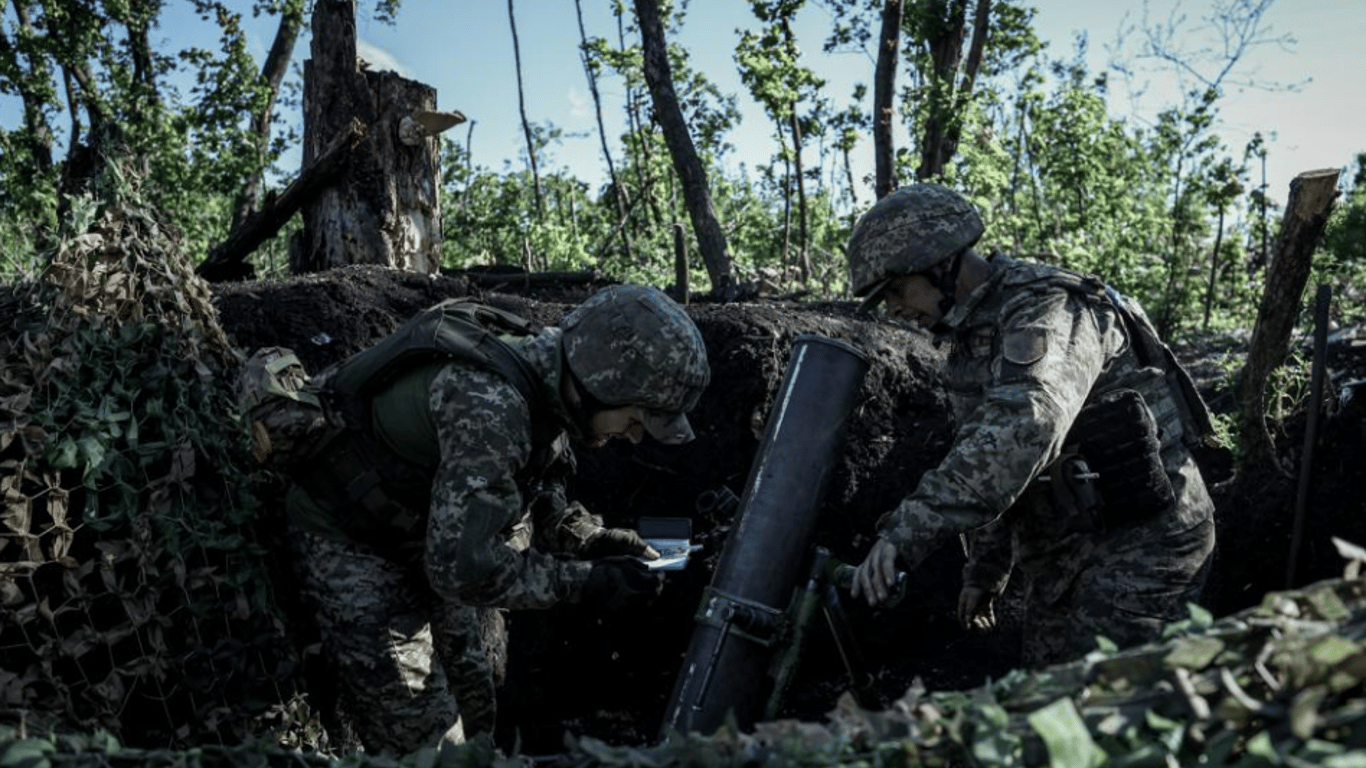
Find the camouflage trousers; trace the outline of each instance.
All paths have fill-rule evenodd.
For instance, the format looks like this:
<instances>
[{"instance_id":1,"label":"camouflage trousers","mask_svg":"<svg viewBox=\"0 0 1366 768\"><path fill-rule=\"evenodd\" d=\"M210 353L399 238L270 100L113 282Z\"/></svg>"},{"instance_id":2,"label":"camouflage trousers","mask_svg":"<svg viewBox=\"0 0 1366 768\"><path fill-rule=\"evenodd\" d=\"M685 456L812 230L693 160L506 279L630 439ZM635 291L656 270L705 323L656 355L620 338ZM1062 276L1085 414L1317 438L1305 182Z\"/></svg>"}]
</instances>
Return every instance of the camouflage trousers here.
<instances>
[{"instance_id":1,"label":"camouflage trousers","mask_svg":"<svg viewBox=\"0 0 1366 768\"><path fill-rule=\"evenodd\" d=\"M1122 648L1158 640L1164 624L1188 617L1187 604L1199 601L1214 549L1215 533L1213 520L1205 519L1186 529L1145 535L1137 530L1111 536L1088 554L1091 561L1064 584L1051 583L1067 569L1031 573L1023 621L1022 654L1025 665L1036 667L1077 659L1097 648L1096 636L1104 636Z\"/></svg>"},{"instance_id":2,"label":"camouflage trousers","mask_svg":"<svg viewBox=\"0 0 1366 768\"><path fill-rule=\"evenodd\" d=\"M399 756L425 746L463 742L466 734L492 733L496 712L496 692L506 665L506 638L501 611L444 602L428 588L420 569L402 567L363 545L341 542L303 531L293 531L290 538L300 567L304 595L315 610L324 649L334 670L345 709L352 719L366 751Z\"/></svg>"}]
</instances>

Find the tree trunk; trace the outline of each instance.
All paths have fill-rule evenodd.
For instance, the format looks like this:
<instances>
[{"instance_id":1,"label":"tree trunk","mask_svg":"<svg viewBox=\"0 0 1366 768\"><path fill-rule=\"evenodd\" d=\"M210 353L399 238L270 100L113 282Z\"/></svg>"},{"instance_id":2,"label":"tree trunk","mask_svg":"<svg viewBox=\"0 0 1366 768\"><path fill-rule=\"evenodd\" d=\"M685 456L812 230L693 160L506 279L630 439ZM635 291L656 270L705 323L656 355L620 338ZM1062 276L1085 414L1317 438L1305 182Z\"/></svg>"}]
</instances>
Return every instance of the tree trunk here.
<instances>
[{"instance_id":1,"label":"tree trunk","mask_svg":"<svg viewBox=\"0 0 1366 768\"><path fill-rule=\"evenodd\" d=\"M133 64L133 83L137 89L134 93L136 99L145 101L152 109L148 110L140 103L133 105L134 114L145 119L146 113L159 111L161 100L156 80L156 68L149 36L151 26L157 19L161 3L142 0L128 3L125 7L128 51Z\"/></svg>"},{"instance_id":2,"label":"tree trunk","mask_svg":"<svg viewBox=\"0 0 1366 768\"><path fill-rule=\"evenodd\" d=\"M89 127L92 132L105 124L109 113L104 104L99 87L87 61L81 52L64 49L55 57L62 70L73 129L68 141L68 163L82 150L82 136L80 111L84 109ZM62 5L52 0L42 0L43 12L39 20L44 35L51 40L69 41L83 39L84 31L80 25L85 20L84 14L67 14ZM56 12L50 9L49 5L56 6Z\"/></svg>"},{"instance_id":3,"label":"tree trunk","mask_svg":"<svg viewBox=\"0 0 1366 768\"><path fill-rule=\"evenodd\" d=\"M1208 331L1211 320L1212 308L1217 282L1219 254L1221 248L1225 218L1225 211L1224 204L1221 199L1219 209L1216 237L1210 258L1210 271L1204 305L1203 330Z\"/></svg>"},{"instance_id":4,"label":"tree trunk","mask_svg":"<svg viewBox=\"0 0 1366 768\"><path fill-rule=\"evenodd\" d=\"M783 174L781 178L782 199L783 203L782 232L782 244L779 262L784 270L791 266L790 261L792 233L792 164L787 155L783 131L784 127L780 119L775 118L776 127L775 137L779 145L779 153L783 161Z\"/></svg>"},{"instance_id":5,"label":"tree trunk","mask_svg":"<svg viewBox=\"0 0 1366 768\"><path fill-rule=\"evenodd\" d=\"M677 301L686 306L689 302L689 276L685 236L682 224L676 222L672 227L674 247L675 282L674 287Z\"/></svg>"},{"instance_id":6,"label":"tree trunk","mask_svg":"<svg viewBox=\"0 0 1366 768\"><path fill-rule=\"evenodd\" d=\"M619 219L623 221L626 219L629 202L625 188L618 179L610 149L602 113L601 100L597 85L596 76L589 56L588 40L582 19L581 0L575 0L575 5L581 39L581 49L585 71L595 108L595 113L601 145L608 171ZM635 259L633 246L628 228L623 225L620 229L624 252L629 263L634 263Z\"/></svg>"},{"instance_id":7,"label":"tree trunk","mask_svg":"<svg viewBox=\"0 0 1366 768\"><path fill-rule=\"evenodd\" d=\"M1290 190L1251 341L1248 359L1240 381L1241 403L1240 433L1242 452L1239 470L1261 463L1275 462L1274 446L1265 422L1266 388L1272 371L1283 363L1289 351L1289 341L1310 271L1312 255L1323 233L1338 192L1338 169L1322 169L1301 173L1291 181Z\"/></svg>"},{"instance_id":8,"label":"tree trunk","mask_svg":"<svg viewBox=\"0 0 1366 768\"><path fill-rule=\"evenodd\" d=\"M802 144L803 140L798 113L798 103L794 100L790 105L789 121L792 140L794 161L793 165L798 199L798 231L799 235L798 252L798 265L802 282L805 287L809 284L811 268L808 249L809 237L809 217L804 180L804 170L802 158ZM785 42L795 61L799 53L789 16L782 20L782 29L785 38Z\"/></svg>"},{"instance_id":9,"label":"tree trunk","mask_svg":"<svg viewBox=\"0 0 1366 768\"><path fill-rule=\"evenodd\" d=\"M0 59L7 69L19 74L10 82L21 99L25 130L24 142L28 145L36 179L45 176L53 167L52 151L54 140L46 115L47 108L55 105L42 95L42 90L53 86L52 74L45 59L33 53L31 41L35 32L29 19L26 2L16 1L13 5L18 23L19 36L17 44L12 45L0 27ZM20 61L21 55L28 61L27 73Z\"/></svg>"},{"instance_id":10,"label":"tree trunk","mask_svg":"<svg viewBox=\"0 0 1366 768\"><path fill-rule=\"evenodd\" d=\"M929 49L931 64L921 150L921 160L915 176L921 180L932 179L942 171L940 156L947 124L952 119L958 67L961 60L963 43L966 32L966 0L928 0L920 12L924 17L925 40Z\"/></svg>"},{"instance_id":11,"label":"tree trunk","mask_svg":"<svg viewBox=\"0 0 1366 768\"><path fill-rule=\"evenodd\" d=\"M1165 339L1170 337L1176 324L1176 312L1178 301L1179 278L1185 268L1180 253L1181 238L1184 224L1182 198L1183 194L1185 150L1179 154L1174 173L1175 183L1169 217L1171 221L1171 231L1168 251L1165 261L1167 275L1164 288L1163 299L1154 320L1155 327L1161 337Z\"/></svg>"},{"instance_id":12,"label":"tree trunk","mask_svg":"<svg viewBox=\"0 0 1366 768\"><path fill-rule=\"evenodd\" d=\"M513 0L508 0L508 12L513 44L514 60L517 78L519 110L528 153L529 163L533 181L538 220L543 220L545 215L544 197L538 170L535 145L532 130L526 116L519 43L515 19Z\"/></svg>"},{"instance_id":13,"label":"tree trunk","mask_svg":"<svg viewBox=\"0 0 1366 768\"><path fill-rule=\"evenodd\" d=\"M874 149L875 155L875 195L879 200L898 186L895 171L895 150L892 135L892 127L895 121L895 79L899 52L903 5L902 0L887 0L883 8L881 30L875 72L873 116Z\"/></svg>"},{"instance_id":14,"label":"tree trunk","mask_svg":"<svg viewBox=\"0 0 1366 768\"><path fill-rule=\"evenodd\" d=\"M352 0L316 0L312 22L312 51L304 69L305 132L303 164L306 168L357 118L368 132L338 183L324 190L304 208L304 230L291 246L291 270L296 274L358 263L381 264L409 271L435 273L441 264L441 229L438 191L439 155L436 137L413 127L414 114L435 111L436 93L432 87L386 72L361 71L357 65L355 11Z\"/></svg>"},{"instance_id":15,"label":"tree trunk","mask_svg":"<svg viewBox=\"0 0 1366 768\"><path fill-rule=\"evenodd\" d=\"M461 194L460 208L462 215L468 213L470 201L472 194L474 188L478 182L478 175L473 175ZM466 161L470 168L474 168L472 157L472 135L476 120L470 120L467 130L466 143Z\"/></svg>"},{"instance_id":16,"label":"tree trunk","mask_svg":"<svg viewBox=\"0 0 1366 768\"><path fill-rule=\"evenodd\" d=\"M978 0L973 27L973 34L964 68L962 83L957 91L952 116L947 129L943 145L939 152L939 173L942 173L944 165L954 157L960 142L963 123L963 115L968 105L975 86L975 80L980 68L990 21L991 0Z\"/></svg>"},{"instance_id":17,"label":"tree trunk","mask_svg":"<svg viewBox=\"0 0 1366 768\"><path fill-rule=\"evenodd\" d=\"M665 38L656 0L634 0L638 23L642 33L643 72L652 97L655 112L683 188L684 205L688 211L698 242L699 251L706 265L716 295L727 300L734 298L736 287L733 272L733 262L727 250L727 243L711 203L704 170L697 155L673 86Z\"/></svg>"},{"instance_id":18,"label":"tree trunk","mask_svg":"<svg viewBox=\"0 0 1366 768\"><path fill-rule=\"evenodd\" d=\"M843 163L843 169L848 183L851 206L856 209L858 206L858 198L856 190L855 176L852 170L851 153L849 147L841 147L841 151Z\"/></svg>"},{"instance_id":19,"label":"tree trunk","mask_svg":"<svg viewBox=\"0 0 1366 768\"><path fill-rule=\"evenodd\" d=\"M637 89L632 83L630 78L626 78L626 114L628 125L626 142L635 150L630 153L638 187L635 200L631 201L632 207L642 197L646 198L643 212L649 227L654 228L660 225L664 218L653 193L652 155L649 138L646 134L643 122L640 118L640 102ZM614 2L614 12L617 21L619 50L627 50L625 27L625 6Z\"/></svg>"},{"instance_id":20,"label":"tree trunk","mask_svg":"<svg viewBox=\"0 0 1366 768\"><path fill-rule=\"evenodd\" d=\"M924 180L941 177L948 162L954 155L961 135L962 118L979 69L989 21L990 0L978 0L974 21L973 35L966 62L962 56L964 38L967 30L967 0L936 0L928 4L927 13L931 14L929 42L933 64L933 73L922 148L921 163L917 171L917 178ZM962 73L962 83L958 82L960 69Z\"/></svg>"},{"instance_id":21,"label":"tree trunk","mask_svg":"<svg viewBox=\"0 0 1366 768\"><path fill-rule=\"evenodd\" d=\"M797 192L798 226L798 246L797 251L798 267L803 285L808 285L811 271L808 246L809 238L809 214L804 181L804 170L801 154L802 141L799 118L796 113L797 103L791 105L792 112L789 116L789 121L794 149L793 172Z\"/></svg>"},{"instance_id":22,"label":"tree trunk","mask_svg":"<svg viewBox=\"0 0 1366 768\"><path fill-rule=\"evenodd\" d=\"M274 40L261 69L260 80L267 87L267 99L261 110L253 116L251 133L257 149L257 168L245 179L234 205L233 218L233 229L239 228L247 218L258 210L265 151L269 145L271 120L275 104L284 78L293 55L293 50L303 23L303 8L301 0L294 0L283 9Z\"/></svg>"},{"instance_id":23,"label":"tree trunk","mask_svg":"<svg viewBox=\"0 0 1366 768\"><path fill-rule=\"evenodd\" d=\"M66 158L66 165L70 165L80 144L79 138L83 131L83 125L80 115L80 104L77 92L78 87L70 70L66 67L62 67L63 90L65 95L67 112L70 119L68 148ZM67 170L63 169L64 175Z\"/></svg>"}]
</instances>

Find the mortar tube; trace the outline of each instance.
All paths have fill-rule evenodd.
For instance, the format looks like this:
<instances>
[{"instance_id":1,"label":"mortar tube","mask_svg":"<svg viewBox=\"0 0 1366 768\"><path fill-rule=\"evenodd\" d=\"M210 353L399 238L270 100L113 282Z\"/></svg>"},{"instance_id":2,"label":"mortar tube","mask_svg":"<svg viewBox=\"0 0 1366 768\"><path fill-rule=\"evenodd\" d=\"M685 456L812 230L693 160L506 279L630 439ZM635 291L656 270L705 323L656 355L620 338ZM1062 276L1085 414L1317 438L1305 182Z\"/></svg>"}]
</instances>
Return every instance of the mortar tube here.
<instances>
[{"instance_id":1,"label":"mortar tube","mask_svg":"<svg viewBox=\"0 0 1366 768\"><path fill-rule=\"evenodd\" d=\"M665 712L660 734L666 738L672 730L710 734L723 725L731 712L741 730L749 730L762 713L772 685L770 666L782 640L731 625L734 605L760 606L772 615L787 610L807 562L813 530L842 444L846 421L858 399L869 362L863 353L849 344L807 333L796 339L732 526L711 584L698 611L698 621Z\"/></svg>"}]
</instances>

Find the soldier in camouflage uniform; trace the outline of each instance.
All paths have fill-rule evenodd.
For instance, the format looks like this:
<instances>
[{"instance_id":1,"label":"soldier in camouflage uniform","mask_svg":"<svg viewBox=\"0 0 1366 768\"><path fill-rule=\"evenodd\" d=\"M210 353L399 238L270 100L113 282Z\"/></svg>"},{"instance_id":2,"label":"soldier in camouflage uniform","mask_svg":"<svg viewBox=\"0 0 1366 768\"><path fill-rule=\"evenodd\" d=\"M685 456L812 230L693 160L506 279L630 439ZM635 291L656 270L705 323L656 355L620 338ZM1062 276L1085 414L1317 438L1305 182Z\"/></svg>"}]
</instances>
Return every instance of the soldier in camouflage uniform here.
<instances>
[{"instance_id":1,"label":"soldier in camouflage uniform","mask_svg":"<svg viewBox=\"0 0 1366 768\"><path fill-rule=\"evenodd\" d=\"M933 549L963 534L968 555L959 602L959 618L970 630L994 627L993 605L1014 569L1026 578L1023 654L1027 664L1040 665L1076 658L1095 648L1098 634L1124 646L1155 639L1163 623L1188 616L1186 603L1197 600L1215 544L1213 506L1190 449L1209 432L1208 415L1197 393L1138 305L1091 277L997 255L987 260L972 249L984 230L979 214L963 197L939 185L926 183L900 188L875 204L855 226L848 247L853 292L870 308L885 301L890 318L913 321L951 343L945 375L957 426L951 449L937 467L925 473L899 506L879 518L879 537L856 572L853 594L875 605L885 600L900 568L915 569Z\"/></svg>"},{"instance_id":2,"label":"soldier in camouflage uniform","mask_svg":"<svg viewBox=\"0 0 1366 768\"><path fill-rule=\"evenodd\" d=\"M497 645L481 637L501 629L498 609L541 609L566 601L613 611L645 602L657 595L661 580L637 558L659 556L633 530L604 528L602 520L564 498L562 479L573 469L569 438L594 446L615 438L681 443L693 438L685 413L695 405L710 376L705 349L697 327L677 305L655 289L623 285L597 292L558 325L530 335L505 334L514 319L483 306L438 304L385 341L312 378L309 390L346 426L323 439L323 446L293 467L288 502L292 533L301 560L305 592L316 603L323 640L366 750L397 755L493 728ZM478 321L457 334L461 343L430 343L453 325L462 306Z\"/></svg>"}]
</instances>

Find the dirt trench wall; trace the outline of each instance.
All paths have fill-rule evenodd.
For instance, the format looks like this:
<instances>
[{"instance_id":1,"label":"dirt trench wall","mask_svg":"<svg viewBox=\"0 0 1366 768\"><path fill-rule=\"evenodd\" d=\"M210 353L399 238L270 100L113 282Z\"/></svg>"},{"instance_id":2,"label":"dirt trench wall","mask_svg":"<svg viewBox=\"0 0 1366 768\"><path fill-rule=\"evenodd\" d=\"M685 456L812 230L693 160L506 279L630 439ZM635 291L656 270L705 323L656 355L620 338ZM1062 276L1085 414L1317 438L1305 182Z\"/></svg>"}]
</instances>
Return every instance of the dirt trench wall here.
<instances>
[{"instance_id":1,"label":"dirt trench wall","mask_svg":"<svg viewBox=\"0 0 1366 768\"><path fill-rule=\"evenodd\" d=\"M924 336L861 319L846 304L803 307L754 303L689 306L708 347L713 379L691 417L698 439L684 446L614 444L577 453L579 471L569 493L615 525L634 525L640 516L677 516L693 518L694 540L705 545L685 571L670 574L662 598L643 616L603 616L573 606L511 615L511 656L500 721L505 730L515 727L526 749L556 749L565 729L619 739L653 738L692 631L692 616L719 556L735 512L699 513L698 497L724 488L741 495L794 339L800 334L815 333L852 344L869 356L870 367L846 434L846 448L833 472L813 543L827 546L840 558L857 562L868 546L877 516L894 506L924 470L933 465L948 447L948 407L933 371L937 353ZM367 268L348 269L289 281L217 287L216 302L227 335L244 351L267 345L291 346L313 372L375 342L413 312L444 298L472 293L462 279L430 278ZM890 698L899 695L915 674L944 686L980 683L984 676L1007 668L1015 653L1009 629L990 643L964 636L951 621L963 557L948 547L915 573L913 596L897 609L875 612L850 605L850 620L861 638L867 662ZM844 681L828 638L818 631L791 708L814 718L829 708ZM484 299L542 324L553 323L594 287L588 285L544 302L510 294L485 294Z\"/></svg>"}]
</instances>

